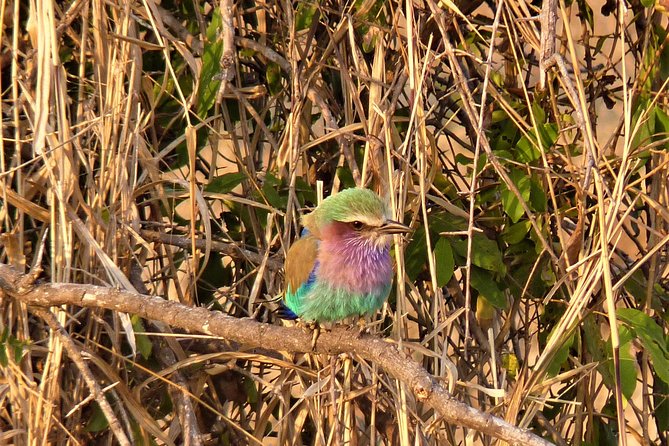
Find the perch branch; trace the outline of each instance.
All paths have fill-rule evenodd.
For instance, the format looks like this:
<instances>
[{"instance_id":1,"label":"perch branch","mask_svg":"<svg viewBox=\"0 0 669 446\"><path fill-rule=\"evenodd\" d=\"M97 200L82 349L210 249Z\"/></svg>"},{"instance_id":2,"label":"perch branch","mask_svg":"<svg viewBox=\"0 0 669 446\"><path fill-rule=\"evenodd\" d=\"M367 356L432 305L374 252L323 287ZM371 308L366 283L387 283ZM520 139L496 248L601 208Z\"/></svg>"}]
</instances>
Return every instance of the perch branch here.
<instances>
[{"instance_id":1,"label":"perch branch","mask_svg":"<svg viewBox=\"0 0 669 446\"><path fill-rule=\"evenodd\" d=\"M58 283L50 284L36 284L32 289L22 292L17 292L17 285L25 276L7 265L0 264L0 293L10 296L28 305L42 307L61 305L73 305L82 307L99 308L135 314L143 318L162 322L181 329L220 337L252 347L261 347L274 350L301 353L313 352L327 354L355 353L361 357L377 364L389 374L407 385L417 399L429 405L447 422L476 430L514 445L547 446L553 444L530 432L515 426L499 418L471 407L452 397L446 389L422 367L397 348L395 344L373 335L357 336L357 330L351 331L341 327L321 334L313 351L311 344L311 335L299 329L272 325L245 318L241 319L200 307L191 307L155 296L147 296L121 290L88 285Z\"/></svg>"}]
</instances>

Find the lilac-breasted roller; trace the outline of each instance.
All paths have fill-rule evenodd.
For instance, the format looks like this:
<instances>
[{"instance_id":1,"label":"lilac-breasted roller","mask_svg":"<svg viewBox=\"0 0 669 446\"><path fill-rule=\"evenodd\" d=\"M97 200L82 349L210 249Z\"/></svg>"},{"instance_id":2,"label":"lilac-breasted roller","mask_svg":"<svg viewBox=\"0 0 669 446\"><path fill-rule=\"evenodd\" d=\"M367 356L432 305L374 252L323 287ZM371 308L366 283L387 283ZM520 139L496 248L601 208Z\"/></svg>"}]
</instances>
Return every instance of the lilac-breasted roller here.
<instances>
[{"instance_id":1,"label":"lilac-breasted roller","mask_svg":"<svg viewBox=\"0 0 669 446\"><path fill-rule=\"evenodd\" d=\"M284 304L282 313L283 317L294 319L299 318L307 322L335 322L349 317L367 315L380 308L389 295L393 275L392 262L389 251L392 234L410 232L408 227L390 218L390 210L384 201L371 190L351 187L325 199L314 211L302 218L304 228L301 238L292 245L287 254L285 263L286 283Z\"/></svg>"}]
</instances>

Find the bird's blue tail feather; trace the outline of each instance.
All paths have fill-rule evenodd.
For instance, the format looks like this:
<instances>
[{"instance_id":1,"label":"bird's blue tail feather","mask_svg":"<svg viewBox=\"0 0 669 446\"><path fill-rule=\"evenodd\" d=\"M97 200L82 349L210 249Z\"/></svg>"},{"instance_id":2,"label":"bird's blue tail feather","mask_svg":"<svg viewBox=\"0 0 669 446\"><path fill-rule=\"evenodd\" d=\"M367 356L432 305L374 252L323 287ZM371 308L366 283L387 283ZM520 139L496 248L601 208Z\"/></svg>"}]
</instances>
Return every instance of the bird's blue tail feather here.
<instances>
[{"instance_id":1,"label":"bird's blue tail feather","mask_svg":"<svg viewBox=\"0 0 669 446\"><path fill-rule=\"evenodd\" d=\"M276 311L277 316L282 319L290 320L294 320L298 319L298 315L296 314L282 302L280 302L279 307Z\"/></svg>"}]
</instances>

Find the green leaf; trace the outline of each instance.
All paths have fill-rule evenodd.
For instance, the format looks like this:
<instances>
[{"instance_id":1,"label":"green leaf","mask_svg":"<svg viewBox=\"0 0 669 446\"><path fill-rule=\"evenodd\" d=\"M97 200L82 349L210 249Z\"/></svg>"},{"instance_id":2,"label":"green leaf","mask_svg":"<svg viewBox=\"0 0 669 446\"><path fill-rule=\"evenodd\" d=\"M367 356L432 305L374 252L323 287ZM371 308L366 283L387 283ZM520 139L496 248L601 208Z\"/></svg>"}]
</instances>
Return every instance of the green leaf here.
<instances>
[{"instance_id":1,"label":"green leaf","mask_svg":"<svg viewBox=\"0 0 669 446\"><path fill-rule=\"evenodd\" d=\"M517 161L525 163L530 163L541 158L541 152L538 150L536 140L535 142L534 138L531 139L524 135L518 142L515 147L517 155Z\"/></svg>"},{"instance_id":2,"label":"green leaf","mask_svg":"<svg viewBox=\"0 0 669 446\"><path fill-rule=\"evenodd\" d=\"M0 338L0 364L7 366L9 357L8 355L13 354L13 362L18 363L21 361L24 355L24 347L29 346L29 341L22 341L11 335L7 327L6 326Z\"/></svg>"},{"instance_id":3,"label":"green leaf","mask_svg":"<svg viewBox=\"0 0 669 446\"><path fill-rule=\"evenodd\" d=\"M654 309L659 312L659 316L666 322L669 323L669 315L663 308L664 303L669 303L669 291L660 283L654 283L653 288L655 295L652 302L653 308Z\"/></svg>"},{"instance_id":4,"label":"green leaf","mask_svg":"<svg viewBox=\"0 0 669 446\"><path fill-rule=\"evenodd\" d=\"M85 428L85 432L90 432L92 433L99 432L105 429L109 426L108 422L104 414L97 403L93 402L93 408L92 413Z\"/></svg>"},{"instance_id":5,"label":"green leaf","mask_svg":"<svg viewBox=\"0 0 669 446\"><path fill-rule=\"evenodd\" d=\"M659 44L662 50L659 56L654 59L659 62L660 79L666 80L669 75L669 50L668 46L664 44ZM657 35L659 43L665 41L667 37L667 33L664 28L657 23L654 27Z\"/></svg>"},{"instance_id":6,"label":"green leaf","mask_svg":"<svg viewBox=\"0 0 669 446\"><path fill-rule=\"evenodd\" d=\"M615 430L615 428L611 426L616 424L614 420L612 423L605 422L605 417L599 416L593 418L593 423L595 431L595 440L592 445L601 446L619 446L618 436Z\"/></svg>"},{"instance_id":7,"label":"green leaf","mask_svg":"<svg viewBox=\"0 0 669 446\"><path fill-rule=\"evenodd\" d=\"M0 365L4 367L8 367L8 358L6 348L4 344L5 343L1 344L0 345Z\"/></svg>"},{"instance_id":8,"label":"green leaf","mask_svg":"<svg viewBox=\"0 0 669 446\"><path fill-rule=\"evenodd\" d=\"M202 67L200 75L198 95L198 116L205 118L208 112L214 104L221 80L217 78L221 71L220 62L223 51L223 42L218 37L219 30L222 25L221 22L220 12L216 9L206 32L208 40L205 44L202 59Z\"/></svg>"},{"instance_id":9,"label":"green leaf","mask_svg":"<svg viewBox=\"0 0 669 446\"><path fill-rule=\"evenodd\" d=\"M479 157L479 158L477 162L477 174L480 174L486 166L488 161L487 160L487 155L486 153L482 153Z\"/></svg>"},{"instance_id":10,"label":"green leaf","mask_svg":"<svg viewBox=\"0 0 669 446\"><path fill-rule=\"evenodd\" d=\"M249 404L253 405L257 404L259 398L257 389L254 381L245 377L243 381L243 386L247 396L247 400Z\"/></svg>"},{"instance_id":11,"label":"green leaf","mask_svg":"<svg viewBox=\"0 0 669 446\"><path fill-rule=\"evenodd\" d=\"M582 22L585 20L588 24L591 30L594 32L594 17L592 8L588 4L586 0L577 0L577 3L580 17Z\"/></svg>"},{"instance_id":12,"label":"green leaf","mask_svg":"<svg viewBox=\"0 0 669 446\"><path fill-rule=\"evenodd\" d=\"M531 222L529 220L525 220L518 223L511 225L505 227L501 234L501 237L503 241L511 245L519 243L524 240L527 233L528 233L531 226Z\"/></svg>"},{"instance_id":13,"label":"green leaf","mask_svg":"<svg viewBox=\"0 0 669 446\"><path fill-rule=\"evenodd\" d=\"M446 238L440 237L435 246L434 251L436 271L437 286L442 287L446 285L452 276L454 271L455 265L452 248L450 243Z\"/></svg>"},{"instance_id":14,"label":"green leaf","mask_svg":"<svg viewBox=\"0 0 669 446\"><path fill-rule=\"evenodd\" d=\"M612 344L610 339L605 342L602 338L595 318L592 315L587 317L582 325L583 331L583 337L593 361L599 363L597 369L600 373L604 383L612 392L615 388L615 372L613 358ZM635 391L637 375L636 360L631 352L632 343L634 336L632 332L624 327L621 327L619 331L620 349L620 365L622 392L626 399L630 399Z\"/></svg>"},{"instance_id":15,"label":"green leaf","mask_svg":"<svg viewBox=\"0 0 669 446\"><path fill-rule=\"evenodd\" d=\"M444 176L440 171L435 172L435 176L433 181L433 185L446 196L450 198L455 198L457 194L456 188L451 181Z\"/></svg>"},{"instance_id":16,"label":"green leaf","mask_svg":"<svg viewBox=\"0 0 669 446\"><path fill-rule=\"evenodd\" d=\"M656 106L655 109L656 125L655 134L656 139L666 139L669 135L669 115L665 114L667 113L659 107ZM669 148L669 144L665 143L662 147L667 151Z\"/></svg>"},{"instance_id":17,"label":"green leaf","mask_svg":"<svg viewBox=\"0 0 669 446\"><path fill-rule=\"evenodd\" d=\"M264 180L264 183L272 186L273 187L278 187L282 185L282 180L271 173L267 173Z\"/></svg>"},{"instance_id":18,"label":"green leaf","mask_svg":"<svg viewBox=\"0 0 669 446\"><path fill-rule=\"evenodd\" d=\"M282 91L283 87L282 81L281 70L280 66L276 63L272 62L268 62L265 74L270 94L274 96L278 95Z\"/></svg>"},{"instance_id":19,"label":"green leaf","mask_svg":"<svg viewBox=\"0 0 669 446\"><path fill-rule=\"evenodd\" d=\"M515 354L511 353L502 353L502 366L507 372L509 377L513 379L517 376L518 372L520 369L520 364L518 358Z\"/></svg>"},{"instance_id":20,"label":"green leaf","mask_svg":"<svg viewBox=\"0 0 669 446\"><path fill-rule=\"evenodd\" d=\"M455 160L456 164L461 165L469 165L473 163L473 158L471 158L462 153L460 153L455 156Z\"/></svg>"},{"instance_id":21,"label":"green leaf","mask_svg":"<svg viewBox=\"0 0 669 446\"><path fill-rule=\"evenodd\" d=\"M517 223L524 214L525 213L519 200L512 191L505 186L501 193L502 204L505 211L513 223ZM524 201L529 201L531 193L531 183L530 178L526 172L514 168L509 174L510 179L515 185Z\"/></svg>"},{"instance_id":22,"label":"green leaf","mask_svg":"<svg viewBox=\"0 0 669 446\"><path fill-rule=\"evenodd\" d=\"M300 31L311 27L313 22L314 17L317 10L317 4L307 1L303 1L298 4L297 10L295 16L295 30Z\"/></svg>"},{"instance_id":23,"label":"green leaf","mask_svg":"<svg viewBox=\"0 0 669 446\"><path fill-rule=\"evenodd\" d=\"M604 384L610 389L615 387L615 381L610 369L604 365L607 360L610 356L606 349L606 342L602 339L595 316L591 314L585 318L582 325L583 335L583 339L594 362L599 363L597 370L601 373Z\"/></svg>"},{"instance_id":24,"label":"green leaf","mask_svg":"<svg viewBox=\"0 0 669 446\"><path fill-rule=\"evenodd\" d=\"M496 308L501 309L507 309L507 303L504 292L499 287L494 278L490 272L476 267L472 267L471 274L471 286L479 292L479 297L483 298Z\"/></svg>"},{"instance_id":25,"label":"green leaf","mask_svg":"<svg viewBox=\"0 0 669 446\"><path fill-rule=\"evenodd\" d=\"M439 276L446 273L449 268L452 274L455 263L455 258L453 254L454 247L454 243L459 243L462 250L462 241L447 239L448 248L439 244L441 238L439 234L445 232L450 232L466 230L467 226L467 220L449 213L441 211L432 213L428 217L428 224L420 226L414 232L410 242L405 251L405 266L407 274L412 281L416 280L419 274L425 270L427 263L426 228L429 228L431 240L438 240L434 247L437 260L437 270L438 282L440 282L439 277L446 283L450 279L450 275ZM453 260L453 266L448 266L449 255L444 251L452 247L450 256ZM443 255L446 263L440 262L439 257ZM466 242L465 240L464 250L466 254ZM481 234L476 234L484 238Z\"/></svg>"},{"instance_id":26,"label":"green leaf","mask_svg":"<svg viewBox=\"0 0 669 446\"><path fill-rule=\"evenodd\" d=\"M602 51L603 46L607 41L609 37L605 34L597 39L597 42L594 48L594 53L601 53Z\"/></svg>"},{"instance_id":27,"label":"green leaf","mask_svg":"<svg viewBox=\"0 0 669 446\"><path fill-rule=\"evenodd\" d=\"M362 40L362 46L363 52L367 53L371 53L376 47L378 43L378 37L379 33L375 32L378 28L369 28L364 34Z\"/></svg>"},{"instance_id":28,"label":"green leaf","mask_svg":"<svg viewBox=\"0 0 669 446\"><path fill-rule=\"evenodd\" d=\"M556 376L560 371L563 363L567 360L571 346L573 345L575 337L575 333L571 333L573 334L564 340L564 341L558 349L546 370L546 373L550 376ZM560 332L552 331L548 337L548 341L554 336L556 336Z\"/></svg>"},{"instance_id":29,"label":"green leaf","mask_svg":"<svg viewBox=\"0 0 669 446\"><path fill-rule=\"evenodd\" d=\"M542 281L548 286L552 286L555 284L556 280L555 272L553 270L550 265L543 265L545 266L541 269L541 273L540 276Z\"/></svg>"},{"instance_id":30,"label":"green leaf","mask_svg":"<svg viewBox=\"0 0 669 446\"><path fill-rule=\"evenodd\" d=\"M145 359L149 359L151 355L152 351L152 343L147 335L141 333L146 331L142 319L136 315L132 315L131 320L132 326L135 332L135 338L137 347L140 353Z\"/></svg>"},{"instance_id":31,"label":"green leaf","mask_svg":"<svg viewBox=\"0 0 669 446\"><path fill-rule=\"evenodd\" d=\"M513 277L506 276L505 281L509 289L510 295L515 296L523 296L525 292L535 296L544 295L547 291L547 287L536 272L535 265L537 261L537 257L534 253L530 241L526 241L512 246L504 253L508 256L509 249L517 247L520 248L524 246L524 255L518 255L513 263ZM543 268L543 265L547 263L547 259L539 259L539 268Z\"/></svg>"},{"instance_id":32,"label":"green leaf","mask_svg":"<svg viewBox=\"0 0 669 446\"><path fill-rule=\"evenodd\" d=\"M427 260L426 237L425 228L421 225L413 233L411 241L405 251L405 266L406 274L413 283L425 267Z\"/></svg>"},{"instance_id":33,"label":"green leaf","mask_svg":"<svg viewBox=\"0 0 669 446\"><path fill-rule=\"evenodd\" d=\"M507 270L503 260L502 254L498 247L496 242L491 240L479 233L475 233L472 242L472 263L477 266L484 269L497 272L505 276ZM467 239L462 240L451 240L451 244L456 253L462 257L466 258L467 254Z\"/></svg>"},{"instance_id":34,"label":"green leaf","mask_svg":"<svg viewBox=\"0 0 669 446\"><path fill-rule=\"evenodd\" d=\"M350 188L356 186L352 173L350 169L346 167L338 167L336 171L337 176L341 182L344 187L342 188Z\"/></svg>"},{"instance_id":35,"label":"green leaf","mask_svg":"<svg viewBox=\"0 0 669 446\"><path fill-rule=\"evenodd\" d=\"M657 376L666 383L669 383L669 352L667 349L667 341L664 336L662 328L648 315L638 310L630 308L621 308L617 310L617 316L619 320L627 324L633 331L639 339L650 356L652 362Z\"/></svg>"},{"instance_id":36,"label":"green leaf","mask_svg":"<svg viewBox=\"0 0 669 446\"><path fill-rule=\"evenodd\" d=\"M654 416L657 426L657 430L665 432L669 429L669 384L659 379L655 379L653 385L653 399L655 408L654 412Z\"/></svg>"},{"instance_id":37,"label":"green leaf","mask_svg":"<svg viewBox=\"0 0 669 446\"><path fill-rule=\"evenodd\" d=\"M239 49L239 53L240 59L244 58L245 59L249 59L254 57L257 53L255 50L251 49L244 48L240 50Z\"/></svg>"},{"instance_id":38,"label":"green leaf","mask_svg":"<svg viewBox=\"0 0 669 446\"><path fill-rule=\"evenodd\" d=\"M637 382L637 374L636 361L631 352L633 336L632 332L624 327L620 327L619 333L620 345L620 368L622 392L627 401L631 398L635 390ZM613 355L611 349L611 361L608 362L613 376L615 374L614 369ZM608 345L610 349L610 341Z\"/></svg>"},{"instance_id":39,"label":"green leaf","mask_svg":"<svg viewBox=\"0 0 669 446\"><path fill-rule=\"evenodd\" d=\"M504 76L502 73L495 71L491 71L490 75L490 79L498 88L502 88L504 84ZM506 113L500 110L495 110L497 111L493 111L492 116L491 122L493 123L497 120L498 123L501 118L495 117L496 113L505 115L506 117Z\"/></svg>"},{"instance_id":40,"label":"green leaf","mask_svg":"<svg viewBox=\"0 0 669 446\"><path fill-rule=\"evenodd\" d=\"M246 179L246 174L242 172L236 172L232 173L227 173L220 176L215 177L205 186L204 191L208 192L221 193L229 193Z\"/></svg>"},{"instance_id":41,"label":"green leaf","mask_svg":"<svg viewBox=\"0 0 669 446\"><path fill-rule=\"evenodd\" d=\"M0 335L0 364L4 367L8 367L8 358L6 346L9 336L9 327L4 327L2 332Z\"/></svg>"},{"instance_id":42,"label":"green leaf","mask_svg":"<svg viewBox=\"0 0 669 446\"><path fill-rule=\"evenodd\" d=\"M547 239L551 238L549 234L550 229L550 224L545 222L543 215L537 215L536 222L537 230L533 227L529 234L530 238L535 244L535 250L536 254L540 254L544 251L543 244L539 235L541 234Z\"/></svg>"},{"instance_id":43,"label":"green leaf","mask_svg":"<svg viewBox=\"0 0 669 446\"><path fill-rule=\"evenodd\" d=\"M646 297L646 289L648 285L647 282L646 277L641 269L637 269L626 281L624 285L625 290L632 296L637 304L640 304L645 301Z\"/></svg>"},{"instance_id":44,"label":"green leaf","mask_svg":"<svg viewBox=\"0 0 669 446\"><path fill-rule=\"evenodd\" d=\"M380 13L383 6L386 3L385 0L375 0L371 1L365 0L355 0L354 25L356 32L363 37L363 51L368 52L372 49L377 39L377 30L386 26L387 22L385 14Z\"/></svg>"},{"instance_id":45,"label":"green leaf","mask_svg":"<svg viewBox=\"0 0 669 446\"><path fill-rule=\"evenodd\" d=\"M508 150L500 149L495 149L494 152L498 159L505 160L503 161L511 160L515 160L515 158L512 153Z\"/></svg>"},{"instance_id":46,"label":"green leaf","mask_svg":"<svg viewBox=\"0 0 669 446\"><path fill-rule=\"evenodd\" d=\"M270 182L266 180L262 187L262 191L264 196L268 203L273 207L277 209L285 209L287 205L287 201L288 199L287 195L280 195L276 188L279 186L274 185Z\"/></svg>"},{"instance_id":47,"label":"green leaf","mask_svg":"<svg viewBox=\"0 0 669 446\"><path fill-rule=\"evenodd\" d=\"M491 143L496 155L499 150L508 150L516 143L518 131L518 128L512 120L508 118L507 112L499 111L499 124L496 126L499 132ZM495 114L498 112L493 112L493 124L495 121Z\"/></svg>"},{"instance_id":48,"label":"green leaf","mask_svg":"<svg viewBox=\"0 0 669 446\"><path fill-rule=\"evenodd\" d=\"M134 446L158 446L154 439L146 435L145 431L141 428L139 423L134 420L130 420L131 436L132 434L131 444Z\"/></svg>"},{"instance_id":49,"label":"green leaf","mask_svg":"<svg viewBox=\"0 0 669 446\"><path fill-rule=\"evenodd\" d=\"M535 177L531 177L530 194L530 200L529 204L531 209L537 212L546 212L547 208L547 197L543 187L539 181Z\"/></svg>"},{"instance_id":50,"label":"green leaf","mask_svg":"<svg viewBox=\"0 0 669 446\"><path fill-rule=\"evenodd\" d=\"M468 226L468 221L464 217L456 216L448 212L435 212L428 216L428 226L432 235L432 233L439 234L443 232L447 232L466 231Z\"/></svg>"},{"instance_id":51,"label":"green leaf","mask_svg":"<svg viewBox=\"0 0 669 446\"><path fill-rule=\"evenodd\" d=\"M168 416L174 409L174 404L170 396L168 391L164 390L162 393L162 396L159 403L157 411L157 415L159 415L162 417Z\"/></svg>"},{"instance_id":52,"label":"green leaf","mask_svg":"<svg viewBox=\"0 0 669 446\"><path fill-rule=\"evenodd\" d=\"M214 291L229 284L233 280L231 270L233 269L223 261L222 253L212 252L206 265L203 263L204 259L201 260L198 270L200 273L200 279L197 283L197 292L198 300L201 305L213 305L212 309L219 309L219 304ZM226 224L231 231L237 224L232 222L230 218L231 214L226 212L222 215L227 216ZM249 215L244 213L245 216Z\"/></svg>"},{"instance_id":53,"label":"green leaf","mask_svg":"<svg viewBox=\"0 0 669 446\"><path fill-rule=\"evenodd\" d=\"M499 187L491 187L489 188L485 188L475 195L475 201L476 205L485 208L490 208L491 204L495 204L499 202Z\"/></svg>"},{"instance_id":54,"label":"green leaf","mask_svg":"<svg viewBox=\"0 0 669 446\"><path fill-rule=\"evenodd\" d=\"M558 134L558 129L556 124L552 123L547 123L539 127L539 132L541 139L542 147L547 151L554 145L557 140Z\"/></svg>"},{"instance_id":55,"label":"green leaf","mask_svg":"<svg viewBox=\"0 0 669 446\"><path fill-rule=\"evenodd\" d=\"M531 107L532 109L532 113L534 116L535 120L537 124L544 124L546 121L546 116L545 112L543 108L537 101L533 102Z\"/></svg>"},{"instance_id":56,"label":"green leaf","mask_svg":"<svg viewBox=\"0 0 669 446\"><path fill-rule=\"evenodd\" d=\"M556 142L558 135L558 129L556 124L552 123L546 123L546 115L543 109L537 102L532 105L532 112L536 122L536 126L533 131L522 137L515 146L517 156L514 159L523 163L530 163L541 158L541 149L546 150L550 149Z\"/></svg>"},{"instance_id":57,"label":"green leaf","mask_svg":"<svg viewBox=\"0 0 669 446\"><path fill-rule=\"evenodd\" d=\"M636 109L633 114L632 120L633 124L632 128L635 128L639 119L643 116L645 120L639 126L637 131L633 135L632 144L635 149L642 145L650 144L652 135L655 133L655 123L656 113L645 113L648 109L648 98L641 97L638 102Z\"/></svg>"},{"instance_id":58,"label":"green leaf","mask_svg":"<svg viewBox=\"0 0 669 446\"><path fill-rule=\"evenodd\" d=\"M315 205L317 201L316 191L311 187L305 179L299 177L296 178L295 189L301 206L304 206L305 202L308 202Z\"/></svg>"}]
</instances>

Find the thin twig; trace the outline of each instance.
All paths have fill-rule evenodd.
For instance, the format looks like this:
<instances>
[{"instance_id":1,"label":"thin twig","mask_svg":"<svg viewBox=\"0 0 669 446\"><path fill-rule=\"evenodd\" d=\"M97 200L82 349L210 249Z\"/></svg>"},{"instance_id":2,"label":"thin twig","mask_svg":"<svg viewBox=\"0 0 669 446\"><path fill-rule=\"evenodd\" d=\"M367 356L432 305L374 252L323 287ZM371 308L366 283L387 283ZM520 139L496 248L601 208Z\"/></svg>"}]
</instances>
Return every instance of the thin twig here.
<instances>
[{"instance_id":1,"label":"thin twig","mask_svg":"<svg viewBox=\"0 0 669 446\"><path fill-rule=\"evenodd\" d=\"M167 387L176 408L183 433L183 444L186 446L202 446L201 434L198 427L197 419L193 405L189 394L183 390L189 387L187 382L181 373L177 369L172 373L171 380L177 385ZM172 349L167 347L161 342L157 342L153 344L158 346L157 358L166 368L178 363Z\"/></svg>"},{"instance_id":2,"label":"thin twig","mask_svg":"<svg viewBox=\"0 0 669 446\"><path fill-rule=\"evenodd\" d=\"M32 311L46 322L62 343L71 359L80 372L89 390L98 404L109 424L109 427L121 446L130 446L131 443L113 411L102 390L83 358L78 348L52 312L46 308L37 307L33 307Z\"/></svg>"},{"instance_id":3,"label":"thin twig","mask_svg":"<svg viewBox=\"0 0 669 446\"><path fill-rule=\"evenodd\" d=\"M235 71L235 52L234 39L235 29L233 23L232 3L231 0L220 0L221 23L222 22L221 38L223 42L223 49L220 62L221 70L220 76L221 82L217 94L216 103L219 104L222 102L223 94L226 92L228 84L234 77Z\"/></svg>"},{"instance_id":4,"label":"thin twig","mask_svg":"<svg viewBox=\"0 0 669 446\"><path fill-rule=\"evenodd\" d=\"M227 255L234 258L243 259L255 264L262 264L264 257L262 254L257 253L241 248L235 244L222 242L223 241L211 240L211 252L216 252ZM184 235L179 235L147 230L141 230L140 233L143 238L148 241L170 245L191 251L192 247L190 238ZM267 261L267 266L273 270L279 270L282 266L282 261L270 257ZM204 249L207 242L206 240L197 238L195 242L196 249Z\"/></svg>"}]
</instances>

